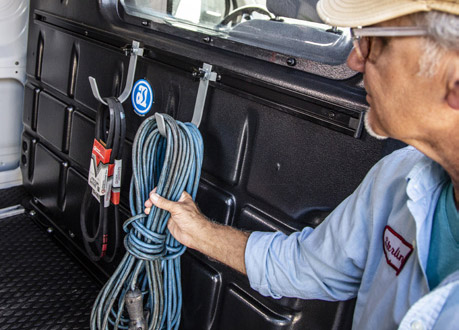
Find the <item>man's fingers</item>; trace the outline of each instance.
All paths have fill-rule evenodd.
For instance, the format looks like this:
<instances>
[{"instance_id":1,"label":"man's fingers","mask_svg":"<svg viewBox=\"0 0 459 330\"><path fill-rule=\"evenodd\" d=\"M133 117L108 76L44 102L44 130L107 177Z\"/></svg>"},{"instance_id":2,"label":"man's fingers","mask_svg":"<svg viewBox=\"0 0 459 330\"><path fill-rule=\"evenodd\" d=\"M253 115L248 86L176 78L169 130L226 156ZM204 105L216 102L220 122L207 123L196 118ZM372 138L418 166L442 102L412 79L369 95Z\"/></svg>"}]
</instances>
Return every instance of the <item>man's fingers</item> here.
<instances>
[{"instance_id":1,"label":"man's fingers","mask_svg":"<svg viewBox=\"0 0 459 330\"><path fill-rule=\"evenodd\" d=\"M147 208L151 208L153 205L152 201L149 199L148 198L146 202L145 200L144 206ZM156 193L157 189L157 187L155 187L150 193L149 197L152 195L150 194Z\"/></svg>"},{"instance_id":2,"label":"man's fingers","mask_svg":"<svg viewBox=\"0 0 459 330\"><path fill-rule=\"evenodd\" d=\"M171 212L174 205L174 202L168 200L164 198L159 195L154 191L153 190L150 194L149 202L150 200L153 206L154 205L157 207L168 211Z\"/></svg>"},{"instance_id":3,"label":"man's fingers","mask_svg":"<svg viewBox=\"0 0 459 330\"><path fill-rule=\"evenodd\" d=\"M178 202L182 202L186 201L189 197L190 198L192 197L185 191L183 191L179 200L178 201Z\"/></svg>"},{"instance_id":4,"label":"man's fingers","mask_svg":"<svg viewBox=\"0 0 459 330\"><path fill-rule=\"evenodd\" d=\"M149 198L144 204L145 208L144 212L148 215L151 211L151 208L154 206L168 211L172 213L174 208L176 204L175 202L168 200L162 197L156 193L156 187L154 190L150 192ZM184 191L180 197L181 198L177 201L181 203L188 201L186 200L191 200L192 202L192 197L186 192Z\"/></svg>"},{"instance_id":5,"label":"man's fingers","mask_svg":"<svg viewBox=\"0 0 459 330\"><path fill-rule=\"evenodd\" d=\"M151 192L150 191L149 199L146 200L144 204L145 208L144 213L148 215L151 211L151 209L153 206L170 211L167 207L169 201L163 198L156 193L156 189Z\"/></svg>"}]
</instances>

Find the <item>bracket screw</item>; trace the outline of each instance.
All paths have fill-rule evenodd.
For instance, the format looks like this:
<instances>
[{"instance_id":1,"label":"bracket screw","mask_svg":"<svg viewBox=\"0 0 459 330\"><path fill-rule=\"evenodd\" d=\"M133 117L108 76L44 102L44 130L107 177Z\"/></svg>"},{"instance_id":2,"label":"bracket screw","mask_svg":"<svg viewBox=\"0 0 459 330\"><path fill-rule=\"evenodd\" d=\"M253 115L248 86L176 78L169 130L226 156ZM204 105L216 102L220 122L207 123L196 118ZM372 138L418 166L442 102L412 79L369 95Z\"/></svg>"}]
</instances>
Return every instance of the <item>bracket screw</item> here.
<instances>
[{"instance_id":1,"label":"bracket screw","mask_svg":"<svg viewBox=\"0 0 459 330\"><path fill-rule=\"evenodd\" d=\"M199 70L194 70L192 73L193 78L196 79L201 79L205 77L206 73L207 72L201 69L197 69Z\"/></svg>"},{"instance_id":2,"label":"bracket screw","mask_svg":"<svg viewBox=\"0 0 459 330\"><path fill-rule=\"evenodd\" d=\"M288 58L286 62L288 66L295 66L296 64L296 59L291 57L292 58Z\"/></svg>"}]
</instances>

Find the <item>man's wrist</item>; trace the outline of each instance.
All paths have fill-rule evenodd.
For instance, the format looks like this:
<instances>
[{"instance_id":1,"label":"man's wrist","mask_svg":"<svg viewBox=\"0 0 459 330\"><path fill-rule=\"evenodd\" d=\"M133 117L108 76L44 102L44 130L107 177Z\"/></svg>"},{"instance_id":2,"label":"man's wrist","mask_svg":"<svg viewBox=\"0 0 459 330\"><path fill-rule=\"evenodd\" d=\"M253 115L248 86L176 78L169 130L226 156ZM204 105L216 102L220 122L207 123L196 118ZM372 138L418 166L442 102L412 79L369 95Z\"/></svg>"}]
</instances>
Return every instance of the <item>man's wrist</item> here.
<instances>
[{"instance_id":1,"label":"man's wrist","mask_svg":"<svg viewBox=\"0 0 459 330\"><path fill-rule=\"evenodd\" d=\"M191 238L189 248L191 248L199 251L205 253L206 245L208 245L209 241L212 237L212 233L214 229L214 223L212 222L202 214L200 214L192 221L195 221L196 226L193 226L194 231L190 234Z\"/></svg>"}]
</instances>

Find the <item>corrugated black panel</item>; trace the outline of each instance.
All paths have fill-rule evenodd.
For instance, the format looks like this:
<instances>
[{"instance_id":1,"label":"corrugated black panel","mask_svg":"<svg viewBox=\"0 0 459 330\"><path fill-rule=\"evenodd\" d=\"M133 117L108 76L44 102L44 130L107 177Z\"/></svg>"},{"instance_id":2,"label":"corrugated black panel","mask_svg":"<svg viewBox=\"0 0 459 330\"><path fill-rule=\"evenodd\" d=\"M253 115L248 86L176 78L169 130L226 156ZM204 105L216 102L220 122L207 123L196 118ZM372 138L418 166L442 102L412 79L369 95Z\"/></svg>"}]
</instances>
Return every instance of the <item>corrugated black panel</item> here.
<instances>
[{"instance_id":1,"label":"corrugated black panel","mask_svg":"<svg viewBox=\"0 0 459 330\"><path fill-rule=\"evenodd\" d=\"M120 50L108 49L83 41L78 41L79 45L78 62L78 67L75 86L75 100L94 110L98 107L99 103L93 96L88 78L90 76L94 77L98 84L99 91L102 97L118 96L120 93L120 88L124 86L125 80L124 73L127 69L129 57L123 55Z\"/></svg>"},{"instance_id":2,"label":"corrugated black panel","mask_svg":"<svg viewBox=\"0 0 459 330\"><path fill-rule=\"evenodd\" d=\"M26 84L24 91L24 102L23 121L24 125L33 130L37 129L36 128L36 121L37 117L36 113L38 108L38 104L40 89L30 84Z\"/></svg>"},{"instance_id":3,"label":"corrugated black panel","mask_svg":"<svg viewBox=\"0 0 459 330\"><path fill-rule=\"evenodd\" d=\"M44 37L42 33L39 33L37 40L36 49L36 62L31 62L35 64L35 77L40 80L41 78L43 66L44 45Z\"/></svg>"},{"instance_id":4,"label":"corrugated black panel","mask_svg":"<svg viewBox=\"0 0 459 330\"><path fill-rule=\"evenodd\" d=\"M234 225L238 228L243 230L252 231L281 231L287 233L294 231L297 228L291 228L281 221L275 219L260 210L257 209L252 206L247 206L242 209L241 214L237 218Z\"/></svg>"},{"instance_id":5,"label":"corrugated black panel","mask_svg":"<svg viewBox=\"0 0 459 330\"><path fill-rule=\"evenodd\" d=\"M75 236L71 238L76 242L82 245L82 237L80 223L80 209L83 198L87 185L87 179L82 176L72 168L70 168L68 174L66 182L66 196L63 217L65 220L63 231L70 236Z\"/></svg>"},{"instance_id":6,"label":"corrugated black panel","mask_svg":"<svg viewBox=\"0 0 459 330\"><path fill-rule=\"evenodd\" d=\"M250 120L247 102L235 98L230 94L221 90L211 89L208 98L208 105L205 110L201 127L203 134L205 149L205 156L203 165L203 169L230 185L234 185L238 183L242 166L242 161L248 147L248 138L249 130L253 129L256 124L254 120Z\"/></svg>"},{"instance_id":7,"label":"corrugated black panel","mask_svg":"<svg viewBox=\"0 0 459 330\"><path fill-rule=\"evenodd\" d=\"M186 329L193 330L210 328L215 322L217 315L220 294L222 286L222 279L220 273L188 252L182 256L181 262L182 270L183 301L182 316L183 321L180 329Z\"/></svg>"},{"instance_id":8,"label":"corrugated black panel","mask_svg":"<svg viewBox=\"0 0 459 330\"><path fill-rule=\"evenodd\" d=\"M72 49L71 62L71 66L69 74L68 90L67 92L68 96L73 98L75 95L76 82L76 78L79 61L79 45L78 43L74 43Z\"/></svg>"},{"instance_id":9,"label":"corrugated black panel","mask_svg":"<svg viewBox=\"0 0 459 330\"><path fill-rule=\"evenodd\" d=\"M227 192L213 185L211 185L203 180L201 180L200 184L200 188L196 198L196 201L200 208L209 219L225 224L230 225L234 216L235 208L234 198Z\"/></svg>"},{"instance_id":10,"label":"corrugated black panel","mask_svg":"<svg viewBox=\"0 0 459 330\"><path fill-rule=\"evenodd\" d=\"M286 312L282 313L276 312L265 306L237 287L238 286L230 285L225 292L225 293L221 316L218 329L225 330L231 330L236 329L241 330L264 329L290 329L294 321L295 314Z\"/></svg>"},{"instance_id":11,"label":"corrugated black panel","mask_svg":"<svg viewBox=\"0 0 459 330\"><path fill-rule=\"evenodd\" d=\"M37 140L28 135L25 131L22 136L22 140L21 155L20 164L24 187L28 187L32 184L34 165L34 156L35 148Z\"/></svg>"},{"instance_id":12,"label":"corrugated black panel","mask_svg":"<svg viewBox=\"0 0 459 330\"><path fill-rule=\"evenodd\" d=\"M381 149L374 145L317 125L306 120L300 120L292 115L262 107L258 112L258 122L256 136L251 147L252 152L247 189L250 194L277 208L294 219L300 219L310 211L319 207L334 207L352 192L357 186L364 175L380 157Z\"/></svg>"},{"instance_id":13,"label":"corrugated black panel","mask_svg":"<svg viewBox=\"0 0 459 330\"><path fill-rule=\"evenodd\" d=\"M31 187L31 191L41 204L52 212L57 212L59 209L59 198L62 193L60 184L62 160L41 144L39 143L36 147L34 161L34 168L33 181Z\"/></svg>"},{"instance_id":14,"label":"corrugated black panel","mask_svg":"<svg viewBox=\"0 0 459 330\"><path fill-rule=\"evenodd\" d=\"M66 36L58 31L47 29L45 33L41 34L44 36L44 48L42 61L43 63L41 71L41 79L43 82L52 86L64 95L67 95L69 88L69 76L71 65L71 59L73 43L73 39Z\"/></svg>"},{"instance_id":15,"label":"corrugated black panel","mask_svg":"<svg viewBox=\"0 0 459 330\"><path fill-rule=\"evenodd\" d=\"M93 144L95 135L95 125L93 121L87 117L76 111L73 116L71 132L70 137L70 142L69 155L72 160L77 162L80 166L84 168L88 171L89 167L92 149Z\"/></svg>"},{"instance_id":16,"label":"corrugated black panel","mask_svg":"<svg viewBox=\"0 0 459 330\"><path fill-rule=\"evenodd\" d=\"M56 149L61 150L64 144L64 138L67 134L65 127L67 113L66 109L67 105L54 97L45 92L41 92L39 98L37 132L41 137L53 145Z\"/></svg>"}]
</instances>

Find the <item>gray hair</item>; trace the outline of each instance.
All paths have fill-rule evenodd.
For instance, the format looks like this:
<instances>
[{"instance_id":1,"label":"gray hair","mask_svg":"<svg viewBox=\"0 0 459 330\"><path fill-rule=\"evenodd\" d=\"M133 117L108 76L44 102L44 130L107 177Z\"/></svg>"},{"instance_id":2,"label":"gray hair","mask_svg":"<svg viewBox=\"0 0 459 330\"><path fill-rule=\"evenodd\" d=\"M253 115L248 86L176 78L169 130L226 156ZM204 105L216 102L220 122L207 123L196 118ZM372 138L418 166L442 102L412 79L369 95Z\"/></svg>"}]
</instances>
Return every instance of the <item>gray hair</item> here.
<instances>
[{"instance_id":1,"label":"gray hair","mask_svg":"<svg viewBox=\"0 0 459 330\"><path fill-rule=\"evenodd\" d=\"M443 55L450 51L459 51L459 16L452 14L436 11L429 12L422 12L413 14L414 25L427 27L428 33L428 38L425 37L423 47L424 53L420 60L420 66L419 75L430 77L435 74L439 62Z\"/></svg>"}]
</instances>

